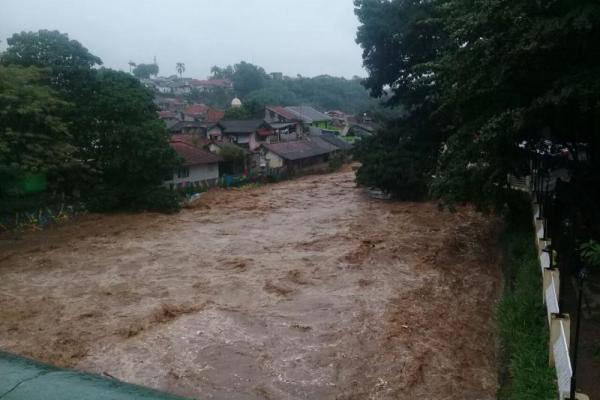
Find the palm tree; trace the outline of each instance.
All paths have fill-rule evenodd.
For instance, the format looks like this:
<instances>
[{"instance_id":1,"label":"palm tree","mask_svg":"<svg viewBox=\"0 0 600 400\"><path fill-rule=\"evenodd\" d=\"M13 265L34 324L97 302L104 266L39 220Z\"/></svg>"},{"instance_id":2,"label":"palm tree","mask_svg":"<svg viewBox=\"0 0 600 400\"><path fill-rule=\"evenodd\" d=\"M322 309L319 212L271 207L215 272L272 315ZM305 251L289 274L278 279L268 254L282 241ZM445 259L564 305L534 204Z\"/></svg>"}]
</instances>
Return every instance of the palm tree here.
<instances>
[{"instance_id":1,"label":"palm tree","mask_svg":"<svg viewBox=\"0 0 600 400\"><path fill-rule=\"evenodd\" d=\"M181 62L177 62L176 65L176 69L180 75L180 78L182 78L182 75L185 70L185 64Z\"/></svg>"},{"instance_id":2,"label":"palm tree","mask_svg":"<svg viewBox=\"0 0 600 400\"><path fill-rule=\"evenodd\" d=\"M130 73L132 73L132 68L136 67L136 63L132 61L129 61L128 66L129 64L130 69Z\"/></svg>"}]
</instances>

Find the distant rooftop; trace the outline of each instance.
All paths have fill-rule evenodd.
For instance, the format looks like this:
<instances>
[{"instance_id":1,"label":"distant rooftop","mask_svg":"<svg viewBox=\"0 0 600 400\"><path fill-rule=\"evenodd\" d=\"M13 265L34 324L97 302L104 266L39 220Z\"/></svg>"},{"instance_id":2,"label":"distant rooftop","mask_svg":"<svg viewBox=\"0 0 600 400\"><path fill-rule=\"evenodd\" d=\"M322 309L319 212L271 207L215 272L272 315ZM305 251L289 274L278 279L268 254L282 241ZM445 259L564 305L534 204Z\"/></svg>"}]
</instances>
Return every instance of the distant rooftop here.
<instances>
[{"instance_id":1,"label":"distant rooftop","mask_svg":"<svg viewBox=\"0 0 600 400\"><path fill-rule=\"evenodd\" d=\"M180 156L184 159L184 165L187 166L216 163L223 161L222 157L200 148L188 142L188 140L183 138L178 138L170 140L170 145L177 153Z\"/></svg>"},{"instance_id":2,"label":"distant rooftop","mask_svg":"<svg viewBox=\"0 0 600 400\"><path fill-rule=\"evenodd\" d=\"M251 133L256 131L265 122L262 120L221 120L219 123L223 128L226 133Z\"/></svg>"},{"instance_id":3,"label":"distant rooftop","mask_svg":"<svg viewBox=\"0 0 600 400\"><path fill-rule=\"evenodd\" d=\"M292 161L327 154L339 150L339 148L316 136L300 141L283 142L272 144L264 144L262 145L270 151L278 155L284 159Z\"/></svg>"},{"instance_id":4,"label":"distant rooftop","mask_svg":"<svg viewBox=\"0 0 600 400\"><path fill-rule=\"evenodd\" d=\"M290 106L284 108L291 112L301 119L304 123L310 123L322 121L330 121L333 119L327 115L322 113L310 106Z\"/></svg>"}]
</instances>

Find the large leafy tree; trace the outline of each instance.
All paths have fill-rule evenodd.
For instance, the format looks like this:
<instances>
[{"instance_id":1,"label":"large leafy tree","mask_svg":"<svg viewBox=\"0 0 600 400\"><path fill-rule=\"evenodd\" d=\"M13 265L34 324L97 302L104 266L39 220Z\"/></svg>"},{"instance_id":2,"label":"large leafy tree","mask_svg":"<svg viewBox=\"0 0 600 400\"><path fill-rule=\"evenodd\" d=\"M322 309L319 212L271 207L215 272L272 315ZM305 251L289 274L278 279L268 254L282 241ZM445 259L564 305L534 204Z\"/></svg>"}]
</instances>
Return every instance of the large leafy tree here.
<instances>
[{"instance_id":1,"label":"large leafy tree","mask_svg":"<svg viewBox=\"0 0 600 400\"><path fill-rule=\"evenodd\" d=\"M146 79L153 75L158 75L159 71L159 68L157 64L138 64L133 70L133 74L137 77Z\"/></svg>"},{"instance_id":2,"label":"large leafy tree","mask_svg":"<svg viewBox=\"0 0 600 400\"><path fill-rule=\"evenodd\" d=\"M525 166L518 145L523 142L533 145L543 138L568 145L583 141L589 143L594 163L598 155L600 50L594 45L600 36L600 5L595 1L546 0L533 2L497 0L356 0L356 11L361 23L357 38L364 50L363 57L369 76L365 83L375 97L389 94L388 105L403 105L407 115L380 139L394 133L398 136L397 147L404 147L407 140L422 144L418 158L431 160L423 164L429 171L422 177L432 176L431 187L434 195L450 202L470 200L484 207L503 203L507 173L519 173ZM363 158L367 169L374 158L371 154L369 159ZM377 153L378 147L374 146L371 153Z\"/></svg>"},{"instance_id":3,"label":"large leafy tree","mask_svg":"<svg viewBox=\"0 0 600 400\"><path fill-rule=\"evenodd\" d=\"M523 141L533 145L544 139L570 146L578 142L588 142L591 150L593 170L598 171L598 137L600 133L600 50L595 44L600 38L600 5L595 1L539 1L535 2L479 1L456 0L444 4L448 12L446 25L455 45L444 57L444 96L442 109L452 112L452 124L455 128L447 149L441 160L434 186L434 194L452 201L471 200L483 205L502 203L507 173L520 173L525 166L517 145Z\"/></svg>"},{"instance_id":4,"label":"large leafy tree","mask_svg":"<svg viewBox=\"0 0 600 400\"><path fill-rule=\"evenodd\" d=\"M364 163L357 175L358 183L378 187L401 198L414 198L423 196L435 165L435 153L445 133L444 119L436 113L440 103L439 62L444 51L448 46L448 39L439 10L434 2L414 0L399 1L371 0L355 0L356 13L362 24L358 29L357 42L362 46L364 64L370 76L363 82L373 96L383 98L387 106L398 108L403 111L402 116L391 121L381 133L357 145L356 157Z\"/></svg>"},{"instance_id":5,"label":"large leafy tree","mask_svg":"<svg viewBox=\"0 0 600 400\"><path fill-rule=\"evenodd\" d=\"M292 78L278 74L267 74L263 68L245 62L241 62L233 66L222 67L214 66L211 70L213 79L231 79L234 83L234 89L244 103L255 102L263 107L267 105L289 105L308 104L322 110L331 110L338 109L350 113L379 108L378 102L371 98L361 83L361 79L357 77L349 79L324 75L309 78L300 76ZM210 105L222 106L206 97L201 100Z\"/></svg>"},{"instance_id":6,"label":"large leafy tree","mask_svg":"<svg viewBox=\"0 0 600 400\"><path fill-rule=\"evenodd\" d=\"M70 103L71 107L62 110L63 119L71 134L71 143L75 146L77 159L84 160L87 174L72 178L92 207L106 209L125 207L145 206L143 196L161 183L166 171L178 161L168 142L167 132L158 119L152 95L138 80L126 73L94 68L100 64L100 59L91 54L77 42L58 32L40 31L13 35L9 42L9 47L1 58L3 64L16 64L26 67L31 66L46 67L49 72L48 82L56 91L63 101Z\"/></svg>"},{"instance_id":7,"label":"large leafy tree","mask_svg":"<svg viewBox=\"0 0 600 400\"><path fill-rule=\"evenodd\" d=\"M66 176L80 165L74 155L76 150L71 141L67 126L62 119L63 110L70 105L61 100L53 90L42 84L48 77L47 71L34 67L25 68L14 66L0 66L0 199L15 198L45 188L46 182L51 190L63 190ZM37 181L38 185L30 185Z\"/></svg>"},{"instance_id":8,"label":"large leafy tree","mask_svg":"<svg viewBox=\"0 0 600 400\"><path fill-rule=\"evenodd\" d=\"M128 74L107 69L99 69L95 75L95 79L89 88L92 98L81 110L85 118L79 123L87 129L79 133L77 143L89 164L99 173L96 185L101 188L101 192L96 190L92 192L95 197L104 199L107 203L97 205L103 207L134 207L139 198L150 189L160 185L166 173L177 166L177 157L168 144L168 133L157 116L152 93L140 85L139 81Z\"/></svg>"},{"instance_id":9,"label":"large leafy tree","mask_svg":"<svg viewBox=\"0 0 600 400\"><path fill-rule=\"evenodd\" d=\"M251 92L263 88L268 76L263 68L243 61L234 65L232 78L234 89L239 96L243 98Z\"/></svg>"}]
</instances>

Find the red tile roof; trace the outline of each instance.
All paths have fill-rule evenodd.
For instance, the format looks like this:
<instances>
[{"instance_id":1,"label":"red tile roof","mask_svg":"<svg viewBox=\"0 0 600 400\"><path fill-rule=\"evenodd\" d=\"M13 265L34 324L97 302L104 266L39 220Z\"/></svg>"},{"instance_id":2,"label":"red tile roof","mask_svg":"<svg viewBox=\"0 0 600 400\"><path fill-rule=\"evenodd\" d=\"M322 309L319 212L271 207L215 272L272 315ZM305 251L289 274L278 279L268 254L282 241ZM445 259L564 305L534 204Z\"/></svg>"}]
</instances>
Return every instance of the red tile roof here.
<instances>
[{"instance_id":1,"label":"red tile roof","mask_svg":"<svg viewBox=\"0 0 600 400\"><path fill-rule=\"evenodd\" d=\"M273 132L269 129L265 128L260 128L257 130L257 134L262 137L266 137L271 135L272 133Z\"/></svg>"},{"instance_id":2,"label":"red tile roof","mask_svg":"<svg viewBox=\"0 0 600 400\"><path fill-rule=\"evenodd\" d=\"M206 122L216 123L223 119L225 114L225 112L217 109L211 108L209 108L206 114L205 121Z\"/></svg>"},{"instance_id":3,"label":"red tile roof","mask_svg":"<svg viewBox=\"0 0 600 400\"><path fill-rule=\"evenodd\" d=\"M188 107L184 109L184 113L190 115L202 115L206 114L209 109L209 107L203 104L197 104Z\"/></svg>"},{"instance_id":4,"label":"red tile roof","mask_svg":"<svg viewBox=\"0 0 600 400\"><path fill-rule=\"evenodd\" d=\"M173 139L170 141L170 145L184 160L184 166L190 166L204 164L217 163L224 160L221 156L212 153L206 150L204 150L189 143L185 140L177 139Z\"/></svg>"},{"instance_id":5,"label":"red tile roof","mask_svg":"<svg viewBox=\"0 0 600 400\"><path fill-rule=\"evenodd\" d=\"M266 108L278 114L286 119L291 120L299 120L298 116L282 107L278 106L267 106Z\"/></svg>"},{"instance_id":6,"label":"red tile roof","mask_svg":"<svg viewBox=\"0 0 600 400\"><path fill-rule=\"evenodd\" d=\"M167 111L163 110L158 112L159 116L159 118L166 119L172 118L176 118L176 114L171 111Z\"/></svg>"},{"instance_id":7,"label":"red tile roof","mask_svg":"<svg viewBox=\"0 0 600 400\"><path fill-rule=\"evenodd\" d=\"M198 136L194 134L172 134L170 140L171 142L180 141L201 148L210 144L210 140Z\"/></svg>"}]
</instances>

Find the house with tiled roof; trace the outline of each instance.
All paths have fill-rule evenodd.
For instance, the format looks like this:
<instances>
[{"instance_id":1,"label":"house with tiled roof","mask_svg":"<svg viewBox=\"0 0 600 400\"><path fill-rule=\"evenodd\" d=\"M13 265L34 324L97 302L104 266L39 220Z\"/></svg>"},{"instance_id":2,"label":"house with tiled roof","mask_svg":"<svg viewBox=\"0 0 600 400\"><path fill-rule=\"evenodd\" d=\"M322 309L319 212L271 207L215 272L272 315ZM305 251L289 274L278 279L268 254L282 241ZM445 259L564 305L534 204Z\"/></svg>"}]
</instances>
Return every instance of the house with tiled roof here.
<instances>
[{"instance_id":1,"label":"house with tiled roof","mask_svg":"<svg viewBox=\"0 0 600 400\"><path fill-rule=\"evenodd\" d=\"M280 106L267 106L265 109L265 120L271 127L274 131L275 135L281 140L297 140L302 138L303 128L300 118L293 113Z\"/></svg>"},{"instance_id":2,"label":"house with tiled roof","mask_svg":"<svg viewBox=\"0 0 600 400\"><path fill-rule=\"evenodd\" d=\"M190 82L191 87L195 88L202 92L208 92L218 88L228 90L233 88L233 84L230 80L224 79L214 79L204 80L192 79Z\"/></svg>"},{"instance_id":3,"label":"house with tiled roof","mask_svg":"<svg viewBox=\"0 0 600 400\"><path fill-rule=\"evenodd\" d=\"M208 138L208 132L215 124L202 121L179 121L170 127L169 131L172 135L177 134L181 134L196 135L204 138Z\"/></svg>"},{"instance_id":4,"label":"house with tiled roof","mask_svg":"<svg viewBox=\"0 0 600 400\"><path fill-rule=\"evenodd\" d=\"M182 159L182 166L176 171L174 171L170 179L165 180L164 184L172 189L191 186L212 185L219 179L219 163L223 161L223 158L204 149L200 145L194 144L193 138L185 137L176 137L171 139L169 144Z\"/></svg>"},{"instance_id":5,"label":"house with tiled roof","mask_svg":"<svg viewBox=\"0 0 600 400\"><path fill-rule=\"evenodd\" d=\"M302 140L286 142L272 143L266 143L261 145L260 152L261 156L259 164L269 172L276 171L287 171L310 170L323 169L328 166L328 162L333 155L341 151L340 148L317 136L310 136Z\"/></svg>"},{"instance_id":6,"label":"house with tiled roof","mask_svg":"<svg viewBox=\"0 0 600 400\"><path fill-rule=\"evenodd\" d=\"M203 104L195 104L185 108L183 111L184 120L190 121L203 119L210 108Z\"/></svg>"},{"instance_id":7,"label":"house with tiled roof","mask_svg":"<svg viewBox=\"0 0 600 400\"><path fill-rule=\"evenodd\" d=\"M264 120L257 119L253 120L221 120L217 125L221 128L222 136L222 140L227 142L234 143L251 151L256 150L261 144L265 142L267 138L273 134L272 128Z\"/></svg>"},{"instance_id":8,"label":"house with tiled roof","mask_svg":"<svg viewBox=\"0 0 600 400\"><path fill-rule=\"evenodd\" d=\"M279 123L284 122L301 122L300 118L295 114L288 110L284 107L278 106L266 106L265 109L265 121L270 122L268 123L275 122Z\"/></svg>"},{"instance_id":9,"label":"house with tiled roof","mask_svg":"<svg viewBox=\"0 0 600 400\"><path fill-rule=\"evenodd\" d=\"M291 106L285 107L285 110L293 114L306 125L327 129L329 128L332 121L332 119L330 116L319 111L310 106L300 105L302 106Z\"/></svg>"}]
</instances>

